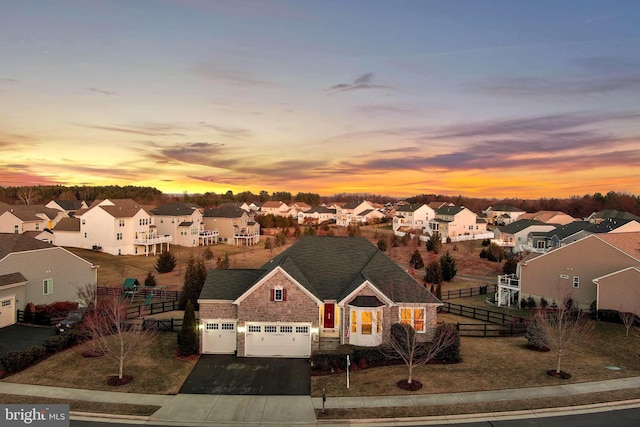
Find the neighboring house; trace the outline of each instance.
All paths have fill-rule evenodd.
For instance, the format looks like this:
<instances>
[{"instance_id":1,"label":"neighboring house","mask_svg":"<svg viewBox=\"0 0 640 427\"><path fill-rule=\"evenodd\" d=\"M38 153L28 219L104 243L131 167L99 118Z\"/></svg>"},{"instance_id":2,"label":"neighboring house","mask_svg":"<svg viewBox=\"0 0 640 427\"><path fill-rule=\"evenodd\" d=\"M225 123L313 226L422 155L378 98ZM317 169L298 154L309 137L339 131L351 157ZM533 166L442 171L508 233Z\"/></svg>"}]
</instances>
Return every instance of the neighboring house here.
<instances>
[{"instance_id":1,"label":"neighboring house","mask_svg":"<svg viewBox=\"0 0 640 427\"><path fill-rule=\"evenodd\" d=\"M251 245L259 243L260 227L258 223L253 220L245 210L239 207L227 205L212 209L205 210L202 221L204 225L205 230L217 231L219 241L235 245Z\"/></svg>"},{"instance_id":2,"label":"neighboring house","mask_svg":"<svg viewBox=\"0 0 640 427\"><path fill-rule=\"evenodd\" d=\"M158 249L161 253L166 244L167 251L173 237L169 235L160 235L152 221L152 216L148 211L136 202L130 199L106 199L94 201L88 209L77 211L75 217L60 224L53 229L53 242L59 246L66 246L103 251L115 255L143 255L155 254Z\"/></svg>"},{"instance_id":3,"label":"neighboring house","mask_svg":"<svg viewBox=\"0 0 640 427\"><path fill-rule=\"evenodd\" d=\"M288 205L281 201L265 201L260 208L260 212L262 215L269 214L280 216L289 216L290 209Z\"/></svg>"},{"instance_id":4,"label":"neighboring house","mask_svg":"<svg viewBox=\"0 0 640 427\"><path fill-rule=\"evenodd\" d=\"M437 231L443 239L450 238L452 239L461 236L474 236L486 233L486 223L484 220L478 221L477 215L470 210L464 207L447 205L442 207L435 211L435 218L429 221L425 230L430 234Z\"/></svg>"},{"instance_id":5,"label":"neighboring house","mask_svg":"<svg viewBox=\"0 0 640 427\"><path fill-rule=\"evenodd\" d=\"M602 309L615 310L621 312L630 312L640 316L640 269L637 267L630 267L593 279L593 283L597 286L597 309Z\"/></svg>"},{"instance_id":6,"label":"neighboring house","mask_svg":"<svg viewBox=\"0 0 640 427\"><path fill-rule=\"evenodd\" d=\"M550 250L570 243L590 235L584 231L592 225L585 221L576 221L563 225L559 225L554 229L542 234L541 238L539 240L545 241L541 244L540 241L535 242L532 240L528 242L529 246L540 249Z\"/></svg>"},{"instance_id":7,"label":"neighboring house","mask_svg":"<svg viewBox=\"0 0 640 427\"><path fill-rule=\"evenodd\" d=\"M602 233L623 233L640 231L640 220L630 219L607 218L593 224L584 231L595 234Z\"/></svg>"},{"instance_id":8,"label":"neighboring house","mask_svg":"<svg viewBox=\"0 0 640 427\"><path fill-rule=\"evenodd\" d=\"M443 207L450 206L455 206L454 204L449 202L433 201L434 202L429 202L428 205L430 208L434 210L434 212Z\"/></svg>"},{"instance_id":9,"label":"neighboring house","mask_svg":"<svg viewBox=\"0 0 640 427\"><path fill-rule=\"evenodd\" d=\"M435 218L435 211L426 204L420 203L398 206L396 209L392 227L394 232L395 231L407 232L413 230L417 230L422 231L427 225L430 220Z\"/></svg>"},{"instance_id":10,"label":"neighboring house","mask_svg":"<svg viewBox=\"0 0 640 427\"><path fill-rule=\"evenodd\" d=\"M519 216L518 219L527 219L536 220L544 223L553 224L565 225L570 223L576 221L576 219L560 211L539 211L534 213L525 213Z\"/></svg>"},{"instance_id":11,"label":"neighboring house","mask_svg":"<svg viewBox=\"0 0 640 427\"><path fill-rule=\"evenodd\" d=\"M528 250L534 250L536 246L529 246L529 233L548 232L555 229L557 227L551 224L546 224L540 221L527 219L522 219L505 226L499 226L494 229L494 238L492 242L515 253Z\"/></svg>"},{"instance_id":12,"label":"neighboring house","mask_svg":"<svg viewBox=\"0 0 640 427\"><path fill-rule=\"evenodd\" d=\"M357 222L357 217L360 216L361 218L361 213L368 210L374 210L374 206L370 202L366 201L354 201L339 205L336 204L336 224L339 226L344 226L344 227L358 223Z\"/></svg>"},{"instance_id":13,"label":"neighboring house","mask_svg":"<svg viewBox=\"0 0 640 427\"><path fill-rule=\"evenodd\" d=\"M498 205L489 207L482 212L486 214L487 220L490 224L497 225L507 225L515 221L522 215L527 212L523 210L513 206L502 204Z\"/></svg>"},{"instance_id":14,"label":"neighboring house","mask_svg":"<svg viewBox=\"0 0 640 427\"><path fill-rule=\"evenodd\" d=\"M325 206L316 206L306 211L298 213L298 224L321 224L325 222L331 221L335 221L336 217L336 208L329 208Z\"/></svg>"},{"instance_id":15,"label":"neighboring house","mask_svg":"<svg viewBox=\"0 0 640 427\"><path fill-rule=\"evenodd\" d=\"M358 224L377 224L381 222L385 217L384 213L377 209L368 209L361 212L355 216L355 222Z\"/></svg>"},{"instance_id":16,"label":"neighboring house","mask_svg":"<svg viewBox=\"0 0 640 427\"><path fill-rule=\"evenodd\" d=\"M550 305L554 302L559 303L565 293L570 291L573 304L582 309L589 310L601 291L617 291L610 283L619 283L625 276L619 276L603 280L604 277L631 267L640 267L640 232L635 233L622 233L594 234L543 254L526 258L518 264L517 275L510 278L511 287L515 292L519 292L519 298L526 299L530 296L539 304L541 296L545 298ZM509 292L504 276L499 276L499 300ZM639 306L640 295L633 295L633 299L627 302ZM618 297L609 296L604 299L607 304ZM597 282L605 283L603 289L598 291Z\"/></svg>"},{"instance_id":17,"label":"neighboring house","mask_svg":"<svg viewBox=\"0 0 640 427\"><path fill-rule=\"evenodd\" d=\"M151 209L151 213L153 216L153 223L156 227L159 236L171 235L173 244L190 247L213 244L217 243L218 234L216 230L205 230L203 224L203 213L198 207L192 204L184 203L167 203Z\"/></svg>"},{"instance_id":18,"label":"neighboring house","mask_svg":"<svg viewBox=\"0 0 640 427\"><path fill-rule=\"evenodd\" d=\"M288 207L290 207L289 216L297 218L300 213L303 213L309 211L312 207L309 205L303 202L295 202Z\"/></svg>"},{"instance_id":19,"label":"neighboring house","mask_svg":"<svg viewBox=\"0 0 640 427\"><path fill-rule=\"evenodd\" d=\"M431 336L436 324L437 307L443 304L405 271L363 237L307 237L303 238L258 269L251 270L215 269L210 270L198 300L199 306L202 353L236 353L241 357L307 357L320 348L334 348L341 344L376 346L389 342L392 323L402 322L413 325L422 341Z\"/></svg>"},{"instance_id":20,"label":"neighboring house","mask_svg":"<svg viewBox=\"0 0 640 427\"><path fill-rule=\"evenodd\" d=\"M585 220L595 224L597 224L607 219L632 220L640 222L640 217L625 211L621 211L609 209L610 210L604 210L592 213L592 214L585 218Z\"/></svg>"},{"instance_id":21,"label":"neighboring house","mask_svg":"<svg viewBox=\"0 0 640 427\"><path fill-rule=\"evenodd\" d=\"M0 203L0 233L11 233L20 234L31 231L42 231L53 228L57 222L61 219L68 216L65 212L47 207L43 205L11 205L4 203Z\"/></svg>"},{"instance_id":22,"label":"neighboring house","mask_svg":"<svg viewBox=\"0 0 640 427\"><path fill-rule=\"evenodd\" d=\"M76 301L78 288L88 285L95 286L97 282L97 266L63 248L52 245L24 235L2 233L0 237L0 328L17 322L16 310L25 310L26 305L31 302L36 305L53 303L57 301Z\"/></svg>"},{"instance_id":23,"label":"neighboring house","mask_svg":"<svg viewBox=\"0 0 640 427\"><path fill-rule=\"evenodd\" d=\"M86 202L78 200L53 200L45 205L48 208L50 208L65 212L68 216L72 216L79 210L88 208Z\"/></svg>"}]
</instances>

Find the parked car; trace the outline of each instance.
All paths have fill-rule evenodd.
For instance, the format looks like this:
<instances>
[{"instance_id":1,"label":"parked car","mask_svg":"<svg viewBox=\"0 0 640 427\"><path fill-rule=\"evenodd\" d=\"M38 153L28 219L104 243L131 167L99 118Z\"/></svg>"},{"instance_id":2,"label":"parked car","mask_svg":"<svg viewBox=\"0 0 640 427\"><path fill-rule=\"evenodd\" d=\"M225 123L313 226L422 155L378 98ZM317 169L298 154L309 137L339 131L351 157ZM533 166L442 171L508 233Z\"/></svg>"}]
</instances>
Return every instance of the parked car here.
<instances>
[{"instance_id":1,"label":"parked car","mask_svg":"<svg viewBox=\"0 0 640 427\"><path fill-rule=\"evenodd\" d=\"M68 313L64 320L57 324L55 326L56 333L59 334L69 330L77 328L82 322L83 318L83 312L79 311L76 311Z\"/></svg>"}]
</instances>

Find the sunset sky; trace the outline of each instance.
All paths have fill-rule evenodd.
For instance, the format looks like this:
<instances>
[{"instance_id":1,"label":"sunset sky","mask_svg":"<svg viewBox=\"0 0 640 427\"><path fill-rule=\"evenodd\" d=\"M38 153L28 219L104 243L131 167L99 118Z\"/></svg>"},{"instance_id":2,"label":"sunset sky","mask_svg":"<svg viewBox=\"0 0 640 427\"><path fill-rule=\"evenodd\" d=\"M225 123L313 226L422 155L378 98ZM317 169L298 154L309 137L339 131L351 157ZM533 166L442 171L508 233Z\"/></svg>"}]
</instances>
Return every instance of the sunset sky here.
<instances>
[{"instance_id":1,"label":"sunset sky","mask_svg":"<svg viewBox=\"0 0 640 427\"><path fill-rule=\"evenodd\" d=\"M262 0L44 0L10 1L0 1L0 185L151 185L167 193L266 191L312 192L324 195L361 192L398 196L430 193L479 197L565 197L614 190L640 194L640 2L629 0L518 1Z\"/></svg>"}]
</instances>

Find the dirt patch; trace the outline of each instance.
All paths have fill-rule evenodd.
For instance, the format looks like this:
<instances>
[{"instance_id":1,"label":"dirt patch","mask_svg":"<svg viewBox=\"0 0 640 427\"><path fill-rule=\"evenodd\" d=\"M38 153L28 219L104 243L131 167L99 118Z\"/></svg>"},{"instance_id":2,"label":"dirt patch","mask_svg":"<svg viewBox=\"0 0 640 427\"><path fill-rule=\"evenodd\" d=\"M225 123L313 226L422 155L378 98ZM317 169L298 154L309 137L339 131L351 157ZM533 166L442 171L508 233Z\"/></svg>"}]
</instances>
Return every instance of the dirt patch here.
<instances>
[{"instance_id":1,"label":"dirt patch","mask_svg":"<svg viewBox=\"0 0 640 427\"><path fill-rule=\"evenodd\" d=\"M396 386L401 389L407 391L415 391L420 390L423 386L421 382L417 380L412 380L411 384L406 380L401 380L396 383Z\"/></svg>"},{"instance_id":2,"label":"dirt patch","mask_svg":"<svg viewBox=\"0 0 640 427\"><path fill-rule=\"evenodd\" d=\"M554 378L563 379L570 379L571 377L572 376L568 373L563 371L558 372L555 370L549 370L546 372L548 376L550 376Z\"/></svg>"},{"instance_id":3,"label":"dirt patch","mask_svg":"<svg viewBox=\"0 0 640 427\"><path fill-rule=\"evenodd\" d=\"M133 376L127 375L123 375L121 379L119 376L112 376L108 378L107 383L108 385L113 386L120 386L125 385L133 381Z\"/></svg>"}]
</instances>

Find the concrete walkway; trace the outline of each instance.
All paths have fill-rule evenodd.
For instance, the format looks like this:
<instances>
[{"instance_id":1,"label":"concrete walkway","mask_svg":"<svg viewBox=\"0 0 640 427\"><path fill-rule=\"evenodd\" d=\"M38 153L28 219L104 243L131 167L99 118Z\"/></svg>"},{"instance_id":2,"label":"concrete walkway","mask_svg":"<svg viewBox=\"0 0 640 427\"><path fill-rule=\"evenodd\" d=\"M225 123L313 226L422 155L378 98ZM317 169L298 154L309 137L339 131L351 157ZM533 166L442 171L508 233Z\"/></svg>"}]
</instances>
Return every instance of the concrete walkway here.
<instances>
[{"instance_id":1,"label":"concrete walkway","mask_svg":"<svg viewBox=\"0 0 640 427\"><path fill-rule=\"evenodd\" d=\"M322 399L305 396L254 396L246 395L236 396L187 394L169 395L155 395L87 390L7 383L0 381L0 393L102 402L124 403L161 406L151 417L133 417L136 423L146 424L182 426L254 426L331 424L326 422L317 422L314 409L322 409ZM572 395L635 388L640 386L640 376L621 379L553 386L475 392L393 396L347 397L327 397L325 408L356 408L375 407L420 406L513 400ZM437 417L431 421L442 423L474 419L474 415L449 417ZM399 424L397 420L387 420L388 424ZM426 419L410 421L426 424ZM605 404L610 410L613 403ZM385 420L374 421L382 425ZM533 411L521 411L530 415ZM346 419L342 425L350 423ZM556 412L563 412L560 407ZM80 420L84 417L73 417ZM358 424L365 424L364 420Z\"/></svg>"}]
</instances>

